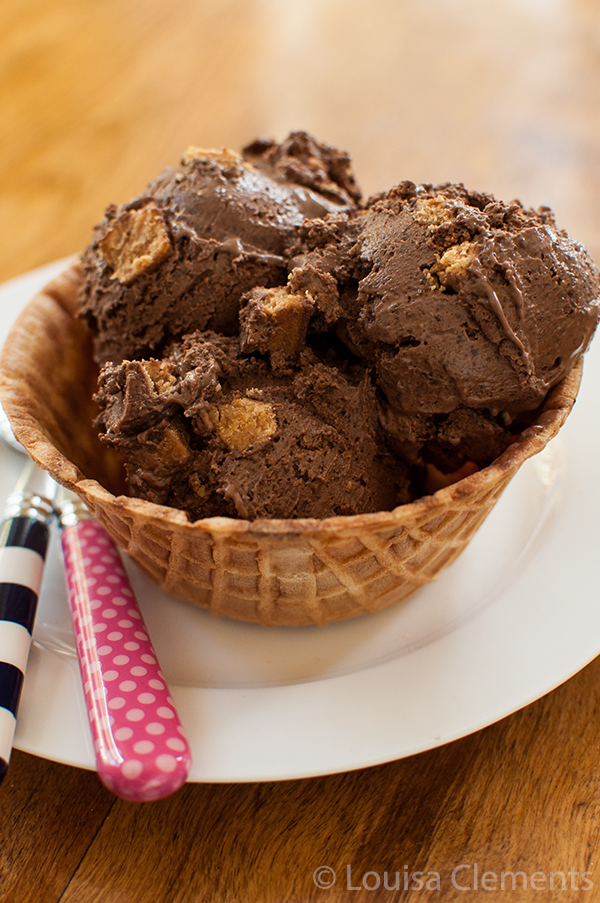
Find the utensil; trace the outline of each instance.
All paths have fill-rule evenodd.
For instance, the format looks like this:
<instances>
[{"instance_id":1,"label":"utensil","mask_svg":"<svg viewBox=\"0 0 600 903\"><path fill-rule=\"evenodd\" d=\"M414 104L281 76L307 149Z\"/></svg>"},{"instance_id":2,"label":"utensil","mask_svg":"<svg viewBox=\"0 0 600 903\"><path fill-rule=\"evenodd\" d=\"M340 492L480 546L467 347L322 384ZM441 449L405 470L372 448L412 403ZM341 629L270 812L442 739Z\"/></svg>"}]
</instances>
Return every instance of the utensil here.
<instances>
[{"instance_id":1,"label":"utensil","mask_svg":"<svg viewBox=\"0 0 600 903\"><path fill-rule=\"evenodd\" d=\"M140 802L160 799L175 792L186 781L191 765L191 751L116 546L79 497L57 486L47 474L28 461L28 479L44 480L50 494L39 502L39 515L45 515L46 549L50 522L56 513L61 529L61 541L77 652L94 746L96 766L100 778L111 791L126 799ZM7 697L8 706L0 709L0 757L12 744L16 712L15 689ZM26 658L25 639L15 627L8 627L9 634L21 637L18 656L13 652L4 668L15 667L19 674L7 673L7 686L21 689ZM0 405L0 438L16 452L27 454L15 438L5 413ZM0 580L8 581L1 568L4 558L14 564L7 577L24 580L12 551L8 557L3 549L0 554ZM20 494L11 496L9 521L21 517ZM42 572L38 562L33 581L36 604ZM10 644L0 635L0 658ZM30 644L33 625L33 614L26 628ZM27 495L27 516L32 518L31 504ZM25 557L34 564L34 552ZM39 537L40 526L33 531Z\"/></svg>"},{"instance_id":2,"label":"utensil","mask_svg":"<svg viewBox=\"0 0 600 903\"><path fill-rule=\"evenodd\" d=\"M57 485L30 461L26 465L13 492L7 498L0 525L0 783L5 776L11 754L18 710L31 641L45 561L51 523L54 517L52 498Z\"/></svg>"},{"instance_id":3,"label":"utensil","mask_svg":"<svg viewBox=\"0 0 600 903\"><path fill-rule=\"evenodd\" d=\"M64 496L57 500L62 545L76 645L93 740L98 774L105 785L119 796L136 801L156 800L175 792L186 781L191 764L190 749L126 573L117 550L104 528L96 521L78 496L63 490Z\"/></svg>"}]
</instances>

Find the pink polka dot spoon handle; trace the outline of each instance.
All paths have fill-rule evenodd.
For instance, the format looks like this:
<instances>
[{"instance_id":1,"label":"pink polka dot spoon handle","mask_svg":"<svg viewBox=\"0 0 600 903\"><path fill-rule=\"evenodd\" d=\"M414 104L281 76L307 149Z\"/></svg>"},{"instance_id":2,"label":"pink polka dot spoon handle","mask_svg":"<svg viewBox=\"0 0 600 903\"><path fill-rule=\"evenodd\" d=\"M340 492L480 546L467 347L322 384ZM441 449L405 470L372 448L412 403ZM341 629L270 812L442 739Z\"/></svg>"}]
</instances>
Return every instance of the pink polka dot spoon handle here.
<instances>
[{"instance_id":1,"label":"pink polka dot spoon handle","mask_svg":"<svg viewBox=\"0 0 600 903\"><path fill-rule=\"evenodd\" d=\"M94 520L78 497L71 497L60 505L61 538L77 651L94 745L98 774L105 785L118 796L135 801L151 801L170 795L185 783L191 764L190 749L117 549L103 527Z\"/></svg>"}]
</instances>

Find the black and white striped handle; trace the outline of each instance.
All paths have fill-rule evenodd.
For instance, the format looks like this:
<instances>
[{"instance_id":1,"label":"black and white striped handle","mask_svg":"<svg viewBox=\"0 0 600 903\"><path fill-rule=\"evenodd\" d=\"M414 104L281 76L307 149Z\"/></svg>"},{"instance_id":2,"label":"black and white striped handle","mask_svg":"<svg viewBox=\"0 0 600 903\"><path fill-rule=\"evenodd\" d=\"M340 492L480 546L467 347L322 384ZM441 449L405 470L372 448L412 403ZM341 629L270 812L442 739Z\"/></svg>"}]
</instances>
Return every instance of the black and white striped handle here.
<instances>
[{"instance_id":1,"label":"black and white striped handle","mask_svg":"<svg viewBox=\"0 0 600 903\"><path fill-rule=\"evenodd\" d=\"M49 529L54 513L52 502L48 498L29 489L27 484L32 472L28 471L24 486L15 491L8 499L0 529L0 782L5 775L11 754L17 714L29 651L49 536Z\"/></svg>"}]
</instances>

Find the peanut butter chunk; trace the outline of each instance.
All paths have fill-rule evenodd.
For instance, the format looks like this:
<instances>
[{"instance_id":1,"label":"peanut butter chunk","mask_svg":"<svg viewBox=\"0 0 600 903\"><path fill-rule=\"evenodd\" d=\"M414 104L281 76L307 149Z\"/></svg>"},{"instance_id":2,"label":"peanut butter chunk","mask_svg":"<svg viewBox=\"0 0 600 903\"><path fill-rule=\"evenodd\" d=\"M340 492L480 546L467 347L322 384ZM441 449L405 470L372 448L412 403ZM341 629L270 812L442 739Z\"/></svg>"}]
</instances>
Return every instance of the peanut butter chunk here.
<instances>
[{"instance_id":1,"label":"peanut butter chunk","mask_svg":"<svg viewBox=\"0 0 600 903\"><path fill-rule=\"evenodd\" d=\"M161 210L155 203L150 203L141 208L129 210L117 218L98 244L104 260L114 270L112 278L123 284L130 283L138 277L152 270L168 257L172 251L172 245Z\"/></svg>"},{"instance_id":2,"label":"peanut butter chunk","mask_svg":"<svg viewBox=\"0 0 600 903\"><path fill-rule=\"evenodd\" d=\"M169 425L164 422L139 434L139 441L135 456L132 463L138 468L151 472L157 479L186 466L191 456L191 451L185 436L180 429L173 425Z\"/></svg>"},{"instance_id":3,"label":"peanut butter chunk","mask_svg":"<svg viewBox=\"0 0 600 903\"><path fill-rule=\"evenodd\" d=\"M267 403L255 401L247 397L240 397L230 403L217 406L216 430L220 438L230 450L243 451L257 442L271 438L277 430L277 421L273 407Z\"/></svg>"},{"instance_id":4,"label":"peanut butter chunk","mask_svg":"<svg viewBox=\"0 0 600 903\"><path fill-rule=\"evenodd\" d=\"M438 226L452 219L453 212L456 205L442 195L436 195L435 197L426 199L418 198L415 203L413 211L413 216L416 221L422 224L432 227Z\"/></svg>"},{"instance_id":5,"label":"peanut butter chunk","mask_svg":"<svg viewBox=\"0 0 600 903\"><path fill-rule=\"evenodd\" d=\"M270 289L256 288L246 295L246 304L240 312L240 347L243 352L257 351L269 354L273 369L285 369L294 363L304 346L307 328L314 305L312 299L305 294L291 293L284 286Z\"/></svg>"},{"instance_id":6,"label":"peanut butter chunk","mask_svg":"<svg viewBox=\"0 0 600 903\"><path fill-rule=\"evenodd\" d=\"M169 366L168 362L151 359L140 363L148 374L153 384L158 395L162 395L170 390L176 383L176 376L174 375L173 368Z\"/></svg>"},{"instance_id":7,"label":"peanut butter chunk","mask_svg":"<svg viewBox=\"0 0 600 903\"><path fill-rule=\"evenodd\" d=\"M434 265L431 268L431 273L437 274L440 280L442 289L443 290L447 283L453 279L459 278L465 275L469 267L476 255L476 247L474 242L464 241L447 249Z\"/></svg>"}]
</instances>

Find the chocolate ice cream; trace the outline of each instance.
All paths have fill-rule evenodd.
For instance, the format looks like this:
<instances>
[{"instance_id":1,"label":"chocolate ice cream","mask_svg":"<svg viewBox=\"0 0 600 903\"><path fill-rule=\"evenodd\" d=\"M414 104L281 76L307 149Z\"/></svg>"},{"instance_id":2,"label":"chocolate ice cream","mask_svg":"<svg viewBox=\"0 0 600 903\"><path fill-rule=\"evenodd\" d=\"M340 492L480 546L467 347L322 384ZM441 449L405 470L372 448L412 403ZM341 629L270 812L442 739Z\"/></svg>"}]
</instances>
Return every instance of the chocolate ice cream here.
<instances>
[{"instance_id":1,"label":"chocolate ice cream","mask_svg":"<svg viewBox=\"0 0 600 903\"><path fill-rule=\"evenodd\" d=\"M321 517L386 509L409 499L407 469L390 454L385 445L377 417L374 390L367 371L359 366L325 364L306 348L300 353L294 372L287 379L274 375L266 359L241 353L238 339L208 332L192 334L169 348L164 358L124 362L103 368L97 397L102 411L98 424L102 440L118 449L125 456L128 482L135 494L158 503L185 509L193 519L217 515L253 518Z\"/></svg>"},{"instance_id":2,"label":"chocolate ice cream","mask_svg":"<svg viewBox=\"0 0 600 903\"><path fill-rule=\"evenodd\" d=\"M103 441L119 449L125 458L129 485L135 495L186 510L193 519L220 514L244 517L321 517L389 509L423 491L427 469L452 475L488 465L532 423L546 396L586 350L599 320L600 275L584 249L558 229L548 208L535 211L451 184L417 186L408 181L362 204L347 155L296 132L283 143L255 141L242 154L189 151L180 168L164 171L135 202L109 210L84 258L86 277L81 310L94 335L97 360L106 364L100 376L98 428Z\"/></svg>"},{"instance_id":3,"label":"chocolate ice cream","mask_svg":"<svg viewBox=\"0 0 600 903\"><path fill-rule=\"evenodd\" d=\"M519 203L505 204L489 195L466 191L462 185L420 186L407 182L367 203L367 208L334 232L313 225L304 232L315 247L293 262L336 274L345 314L337 332L353 352L372 366L381 395L381 419L395 448L412 463L431 461L444 470L455 470L470 459L483 466L497 456L530 421L551 387L559 383L588 345L598 322L599 272L582 247L557 228L550 210L529 211ZM340 283L340 266L348 271Z\"/></svg>"},{"instance_id":4,"label":"chocolate ice cream","mask_svg":"<svg viewBox=\"0 0 600 903\"><path fill-rule=\"evenodd\" d=\"M294 133L281 145L266 141L255 141L240 155L229 150L210 151L189 147L179 167L165 169L138 198L119 207L111 205L84 255L85 284L82 296L82 314L95 335L95 355L100 363L144 356L161 348L167 340L197 329L211 329L230 334L236 333L240 296L256 286L274 286L285 282L289 249L305 219L354 209L360 196L350 169L349 156L300 133Z\"/></svg>"}]
</instances>

